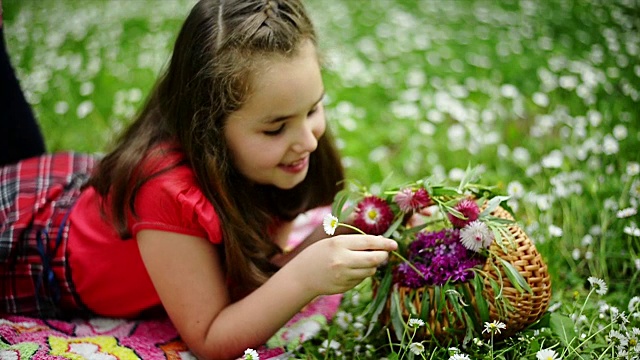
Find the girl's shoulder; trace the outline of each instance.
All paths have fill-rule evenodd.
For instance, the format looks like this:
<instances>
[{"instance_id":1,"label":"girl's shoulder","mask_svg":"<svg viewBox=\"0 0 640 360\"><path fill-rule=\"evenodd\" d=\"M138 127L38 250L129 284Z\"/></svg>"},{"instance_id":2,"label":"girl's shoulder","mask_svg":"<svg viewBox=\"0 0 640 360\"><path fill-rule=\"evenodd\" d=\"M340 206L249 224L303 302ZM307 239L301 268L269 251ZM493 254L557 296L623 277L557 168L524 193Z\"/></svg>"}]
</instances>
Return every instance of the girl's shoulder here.
<instances>
[{"instance_id":1,"label":"girl's shoulder","mask_svg":"<svg viewBox=\"0 0 640 360\"><path fill-rule=\"evenodd\" d=\"M135 200L135 210L139 217L138 221L134 221L133 233L149 226L150 223L163 223L184 231L178 231L206 237L213 241L221 238L218 215L214 207L201 190L194 172L179 149L174 147L159 148L151 152L150 156L143 166L151 175L148 181L141 185Z\"/></svg>"}]
</instances>

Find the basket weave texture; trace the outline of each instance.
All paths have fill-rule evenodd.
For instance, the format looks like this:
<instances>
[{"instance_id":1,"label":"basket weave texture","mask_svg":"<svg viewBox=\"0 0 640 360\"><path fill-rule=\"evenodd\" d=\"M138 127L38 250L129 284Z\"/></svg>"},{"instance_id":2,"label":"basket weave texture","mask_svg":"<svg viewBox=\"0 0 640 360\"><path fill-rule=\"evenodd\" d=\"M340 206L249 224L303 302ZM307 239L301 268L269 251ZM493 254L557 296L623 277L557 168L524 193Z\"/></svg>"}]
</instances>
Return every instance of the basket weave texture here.
<instances>
[{"instance_id":1,"label":"basket weave texture","mask_svg":"<svg viewBox=\"0 0 640 360\"><path fill-rule=\"evenodd\" d=\"M494 337L497 338L509 337L541 318L549 306L551 295L551 281L547 267L531 240L515 222L507 227L512 236L512 243L503 238L504 249L494 240L489 251L512 264L528 284L532 291L519 291L510 281L498 260L489 258L482 269L485 274L482 295L488 304L490 321L496 320L503 322L507 327ZM447 300L447 304L439 311L432 305L427 314L426 318L422 318L426 325L418 330L415 337L424 340L436 339L442 343L446 343L452 340L460 341L465 333L465 323L451 314L453 307ZM436 296L435 287L429 286L417 289L396 285L401 305L405 304L401 309L406 322L411 314L406 305L411 303L418 315L422 313L423 296L429 296L428 304L434 304ZM473 286L469 282L458 285L457 290L471 294L473 308L478 312ZM514 220L510 213L499 206L492 214L500 218ZM390 311L391 301L388 299L385 311L381 316L382 323L390 323ZM502 287L497 294L492 286L490 278ZM502 306L496 296L500 296L507 301L508 306Z\"/></svg>"}]
</instances>

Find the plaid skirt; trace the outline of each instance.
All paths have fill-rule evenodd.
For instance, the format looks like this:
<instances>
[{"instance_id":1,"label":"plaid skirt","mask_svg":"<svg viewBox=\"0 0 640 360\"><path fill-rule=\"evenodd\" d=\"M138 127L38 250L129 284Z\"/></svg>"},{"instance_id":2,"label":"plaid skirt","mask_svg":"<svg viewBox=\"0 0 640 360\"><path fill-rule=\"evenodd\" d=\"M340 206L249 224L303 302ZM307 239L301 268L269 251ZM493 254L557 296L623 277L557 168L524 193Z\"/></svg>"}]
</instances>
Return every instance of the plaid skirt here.
<instances>
[{"instance_id":1,"label":"plaid skirt","mask_svg":"<svg viewBox=\"0 0 640 360\"><path fill-rule=\"evenodd\" d=\"M61 317L70 310L75 313L81 313L86 310L75 293L67 260L68 217L75 202L87 181L96 161L96 156L71 153L58 153L45 155L24 160L16 164L0 168L0 315L15 314L43 317Z\"/></svg>"}]
</instances>

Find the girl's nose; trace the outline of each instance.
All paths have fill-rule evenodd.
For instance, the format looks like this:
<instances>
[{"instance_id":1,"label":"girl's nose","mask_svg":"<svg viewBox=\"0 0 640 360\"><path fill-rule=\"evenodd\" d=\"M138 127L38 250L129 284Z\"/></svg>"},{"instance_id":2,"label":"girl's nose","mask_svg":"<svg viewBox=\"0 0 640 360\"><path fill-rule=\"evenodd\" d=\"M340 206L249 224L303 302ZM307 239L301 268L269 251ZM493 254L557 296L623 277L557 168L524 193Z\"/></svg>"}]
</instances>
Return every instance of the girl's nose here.
<instances>
[{"instance_id":1,"label":"girl's nose","mask_svg":"<svg viewBox=\"0 0 640 360\"><path fill-rule=\"evenodd\" d=\"M300 153L308 153L313 152L317 148L318 142L317 130L314 129L314 124L308 123L303 125L298 133L296 138L292 147L295 152Z\"/></svg>"}]
</instances>

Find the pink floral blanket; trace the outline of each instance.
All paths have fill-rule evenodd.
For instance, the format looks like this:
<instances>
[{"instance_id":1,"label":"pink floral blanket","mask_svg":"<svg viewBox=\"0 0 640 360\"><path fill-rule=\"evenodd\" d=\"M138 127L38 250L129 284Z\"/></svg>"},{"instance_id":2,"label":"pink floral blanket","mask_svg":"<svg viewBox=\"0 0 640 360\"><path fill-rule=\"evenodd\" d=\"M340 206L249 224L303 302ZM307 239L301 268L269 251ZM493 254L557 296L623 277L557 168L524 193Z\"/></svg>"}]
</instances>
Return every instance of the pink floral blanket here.
<instances>
[{"instance_id":1,"label":"pink floral blanket","mask_svg":"<svg viewBox=\"0 0 640 360\"><path fill-rule=\"evenodd\" d=\"M196 359L181 340L176 330L168 319L146 320L132 320L105 318L77 319L71 321L49 320L18 316L11 316L0 320L0 359L67 359L76 360L85 359L96 360L165 359L169 360ZM318 297L314 302L310 303L265 344L257 350L261 359L281 359L288 358L287 349L296 345L317 335L323 326L332 319L338 309L341 299L340 295ZM318 209L302 215L296 220L290 242L290 246L295 246L320 222L327 209Z\"/></svg>"}]
</instances>

